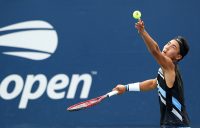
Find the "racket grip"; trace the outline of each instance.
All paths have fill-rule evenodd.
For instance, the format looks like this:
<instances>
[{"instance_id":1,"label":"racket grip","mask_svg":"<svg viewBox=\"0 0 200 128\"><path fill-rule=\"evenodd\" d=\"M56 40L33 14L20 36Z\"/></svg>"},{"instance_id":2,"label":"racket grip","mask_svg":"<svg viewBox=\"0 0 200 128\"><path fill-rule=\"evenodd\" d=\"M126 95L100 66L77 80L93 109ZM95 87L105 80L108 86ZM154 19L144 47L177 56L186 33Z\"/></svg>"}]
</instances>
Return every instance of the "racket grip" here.
<instances>
[{"instance_id":1,"label":"racket grip","mask_svg":"<svg viewBox=\"0 0 200 128\"><path fill-rule=\"evenodd\" d=\"M118 91L114 90L116 91L112 91L106 94L108 95L106 96L110 97L118 94Z\"/></svg>"}]
</instances>

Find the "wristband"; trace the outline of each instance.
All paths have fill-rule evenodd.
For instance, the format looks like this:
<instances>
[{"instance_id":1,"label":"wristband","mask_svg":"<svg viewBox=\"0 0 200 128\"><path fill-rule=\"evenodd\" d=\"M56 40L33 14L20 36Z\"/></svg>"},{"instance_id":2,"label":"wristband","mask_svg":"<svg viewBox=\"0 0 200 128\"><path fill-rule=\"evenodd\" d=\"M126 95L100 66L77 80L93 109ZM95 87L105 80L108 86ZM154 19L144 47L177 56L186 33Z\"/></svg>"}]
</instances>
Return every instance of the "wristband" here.
<instances>
[{"instance_id":1,"label":"wristband","mask_svg":"<svg viewBox=\"0 0 200 128\"><path fill-rule=\"evenodd\" d=\"M126 91L140 91L140 86L138 81L137 83L133 83L125 85L126 89Z\"/></svg>"}]
</instances>

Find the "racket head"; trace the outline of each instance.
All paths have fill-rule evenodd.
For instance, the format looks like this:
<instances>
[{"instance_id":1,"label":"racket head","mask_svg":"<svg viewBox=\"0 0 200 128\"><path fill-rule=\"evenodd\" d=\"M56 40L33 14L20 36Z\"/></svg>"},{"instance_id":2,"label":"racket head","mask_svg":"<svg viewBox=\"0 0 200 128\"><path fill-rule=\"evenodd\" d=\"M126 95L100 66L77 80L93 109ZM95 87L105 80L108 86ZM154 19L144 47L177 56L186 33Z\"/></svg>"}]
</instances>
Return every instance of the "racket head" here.
<instances>
[{"instance_id":1,"label":"racket head","mask_svg":"<svg viewBox=\"0 0 200 128\"><path fill-rule=\"evenodd\" d=\"M91 107L99 103L108 96L106 95L102 95L104 96L100 96L89 100L78 103L71 106L66 109L71 112L73 111L77 111L87 108Z\"/></svg>"}]
</instances>

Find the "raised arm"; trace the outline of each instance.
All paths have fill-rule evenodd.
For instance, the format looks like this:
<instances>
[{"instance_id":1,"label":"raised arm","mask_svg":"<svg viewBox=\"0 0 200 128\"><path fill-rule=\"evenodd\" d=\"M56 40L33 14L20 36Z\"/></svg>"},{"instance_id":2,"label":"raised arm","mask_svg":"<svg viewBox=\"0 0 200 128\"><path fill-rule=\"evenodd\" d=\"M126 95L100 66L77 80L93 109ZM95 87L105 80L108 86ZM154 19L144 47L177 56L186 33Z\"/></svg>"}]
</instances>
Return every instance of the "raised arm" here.
<instances>
[{"instance_id":1,"label":"raised arm","mask_svg":"<svg viewBox=\"0 0 200 128\"><path fill-rule=\"evenodd\" d=\"M167 69L172 68L173 64L171 60L163 55L159 48L159 47L156 41L155 42L145 29L144 22L141 20L139 20L135 25L136 28L140 34L146 45L149 51L153 56L157 62L163 69Z\"/></svg>"}]
</instances>

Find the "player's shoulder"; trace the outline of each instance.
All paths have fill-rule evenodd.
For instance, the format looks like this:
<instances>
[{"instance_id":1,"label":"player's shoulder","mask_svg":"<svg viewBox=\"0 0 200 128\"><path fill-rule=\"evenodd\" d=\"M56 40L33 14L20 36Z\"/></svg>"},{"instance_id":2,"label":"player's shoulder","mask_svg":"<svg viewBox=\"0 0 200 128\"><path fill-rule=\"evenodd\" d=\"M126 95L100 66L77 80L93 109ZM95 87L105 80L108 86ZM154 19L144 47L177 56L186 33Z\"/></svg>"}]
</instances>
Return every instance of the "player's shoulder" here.
<instances>
[{"instance_id":1,"label":"player's shoulder","mask_svg":"<svg viewBox=\"0 0 200 128\"><path fill-rule=\"evenodd\" d=\"M162 70L167 71L174 71L175 69L175 65L171 58L170 58L166 56L165 55L165 60L166 60L164 65L161 65Z\"/></svg>"}]
</instances>

